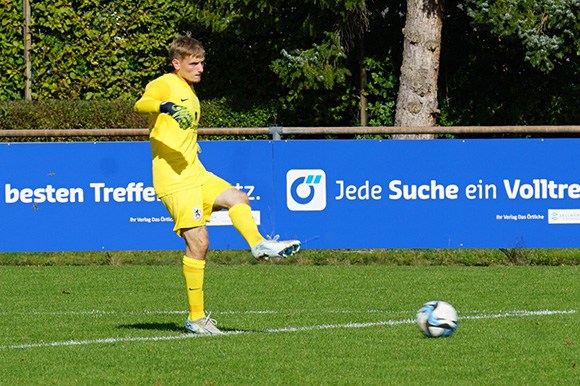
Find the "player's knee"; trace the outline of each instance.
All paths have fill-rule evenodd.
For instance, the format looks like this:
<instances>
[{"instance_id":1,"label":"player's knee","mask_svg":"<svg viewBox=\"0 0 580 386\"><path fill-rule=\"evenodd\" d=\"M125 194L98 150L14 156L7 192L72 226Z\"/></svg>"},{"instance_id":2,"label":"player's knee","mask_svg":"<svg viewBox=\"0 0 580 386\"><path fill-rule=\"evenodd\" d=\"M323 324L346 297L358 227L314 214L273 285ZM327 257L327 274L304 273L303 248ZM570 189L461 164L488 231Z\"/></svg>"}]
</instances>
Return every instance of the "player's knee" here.
<instances>
[{"instance_id":1,"label":"player's knee","mask_svg":"<svg viewBox=\"0 0 580 386\"><path fill-rule=\"evenodd\" d=\"M190 257L195 259L204 260L208 250L209 250L209 240L199 240L196 242L190 242L186 243L186 256Z\"/></svg>"},{"instance_id":2,"label":"player's knee","mask_svg":"<svg viewBox=\"0 0 580 386\"><path fill-rule=\"evenodd\" d=\"M249 198L247 194L235 188L230 188L221 193L217 198L214 203L213 211L224 209L229 209L239 204L249 204Z\"/></svg>"},{"instance_id":3,"label":"player's knee","mask_svg":"<svg viewBox=\"0 0 580 386\"><path fill-rule=\"evenodd\" d=\"M200 236L194 238L190 240L188 240L192 245L193 248L198 249L202 251L206 251L209 247L209 238L207 237L203 237L206 235L198 235Z\"/></svg>"},{"instance_id":4,"label":"player's knee","mask_svg":"<svg viewBox=\"0 0 580 386\"><path fill-rule=\"evenodd\" d=\"M182 231L182 235L185 241L186 245L187 254L191 257L200 259L204 259L206 253L209 248L209 238L205 227L201 227L197 228L192 228Z\"/></svg>"},{"instance_id":5,"label":"player's knee","mask_svg":"<svg viewBox=\"0 0 580 386\"><path fill-rule=\"evenodd\" d=\"M210 243L208 238L198 241L200 242L197 244L197 248L199 248L201 253L202 252L205 255L209 249L209 247Z\"/></svg>"},{"instance_id":6,"label":"player's knee","mask_svg":"<svg viewBox=\"0 0 580 386\"><path fill-rule=\"evenodd\" d=\"M249 199L248 195L244 192L234 188L229 190L227 195L228 207L232 207L239 204L249 204Z\"/></svg>"},{"instance_id":7,"label":"player's knee","mask_svg":"<svg viewBox=\"0 0 580 386\"><path fill-rule=\"evenodd\" d=\"M237 199L237 204L248 204L249 206L249 199L248 195L244 192L238 190L239 194L239 196Z\"/></svg>"}]
</instances>

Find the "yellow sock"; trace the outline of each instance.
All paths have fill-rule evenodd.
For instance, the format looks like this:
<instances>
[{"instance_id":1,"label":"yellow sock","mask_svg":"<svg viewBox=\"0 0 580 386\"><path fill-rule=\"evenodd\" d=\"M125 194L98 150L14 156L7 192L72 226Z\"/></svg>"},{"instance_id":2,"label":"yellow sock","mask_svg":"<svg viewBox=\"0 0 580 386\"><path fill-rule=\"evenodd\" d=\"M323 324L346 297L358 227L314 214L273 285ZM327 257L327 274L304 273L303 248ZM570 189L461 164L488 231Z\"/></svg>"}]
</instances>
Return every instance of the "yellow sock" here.
<instances>
[{"instance_id":1,"label":"yellow sock","mask_svg":"<svg viewBox=\"0 0 580 386\"><path fill-rule=\"evenodd\" d=\"M197 260L184 256L183 261L183 270L187 288L188 301L189 307L189 320L195 320L204 316L204 301L203 284L204 276L205 260Z\"/></svg>"},{"instance_id":2,"label":"yellow sock","mask_svg":"<svg viewBox=\"0 0 580 386\"><path fill-rule=\"evenodd\" d=\"M250 247L253 247L265 239L259 232L256 224L252 216L250 206L246 204L238 204L229 209L229 215L235 228L246 240Z\"/></svg>"}]
</instances>

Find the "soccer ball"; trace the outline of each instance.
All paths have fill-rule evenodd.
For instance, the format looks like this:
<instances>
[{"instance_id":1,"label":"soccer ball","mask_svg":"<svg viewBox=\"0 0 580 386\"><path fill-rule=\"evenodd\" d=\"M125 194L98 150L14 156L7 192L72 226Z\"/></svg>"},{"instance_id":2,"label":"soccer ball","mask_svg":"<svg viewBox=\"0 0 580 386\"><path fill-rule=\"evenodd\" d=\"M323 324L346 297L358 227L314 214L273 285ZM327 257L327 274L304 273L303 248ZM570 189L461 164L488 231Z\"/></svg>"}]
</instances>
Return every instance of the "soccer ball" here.
<instances>
[{"instance_id":1,"label":"soccer ball","mask_svg":"<svg viewBox=\"0 0 580 386\"><path fill-rule=\"evenodd\" d=\"M418 311L416 317L416 322L419 328L426 337L445 337L451 335L456 330L458 323L458 316L456 310L449 303L442 301L431 301L424 304Z\"/></svg>"}]
</instances>

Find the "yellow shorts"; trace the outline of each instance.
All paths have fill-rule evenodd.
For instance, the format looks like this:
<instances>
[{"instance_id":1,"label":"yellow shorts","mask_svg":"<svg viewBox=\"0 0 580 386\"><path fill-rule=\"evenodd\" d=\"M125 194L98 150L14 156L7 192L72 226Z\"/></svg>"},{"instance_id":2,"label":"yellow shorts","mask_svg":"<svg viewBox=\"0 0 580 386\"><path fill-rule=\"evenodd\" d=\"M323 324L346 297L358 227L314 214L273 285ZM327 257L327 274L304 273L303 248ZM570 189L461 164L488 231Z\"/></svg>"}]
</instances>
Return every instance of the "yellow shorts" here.
<instances>
[{"instance_id":1,"label":"yellow shorts","mask_svg":"<svg viewBox=\"0 0 580 386\"><path fill-rule=\"evenodd\" d=\"M181 237L181 230L205 225L210 218L213 211L213 206L216 199L223 191L233 187L231 184L210 172L205 171L201 185L194 186L172 193L160 198L174 221L175 225L173 230Z\"/></svg>"}]
</instances>

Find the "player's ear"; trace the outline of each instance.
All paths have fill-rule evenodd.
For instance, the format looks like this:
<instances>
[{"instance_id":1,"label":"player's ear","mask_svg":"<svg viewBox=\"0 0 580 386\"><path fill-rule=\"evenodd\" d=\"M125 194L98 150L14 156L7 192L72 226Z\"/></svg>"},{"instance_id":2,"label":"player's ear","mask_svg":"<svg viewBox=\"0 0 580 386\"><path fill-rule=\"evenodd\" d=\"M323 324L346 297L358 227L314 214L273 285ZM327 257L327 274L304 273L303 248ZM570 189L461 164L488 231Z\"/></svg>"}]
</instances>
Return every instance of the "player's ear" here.
<instances>
[{"instance_id":1,"label":"player's ear","mask_svg":"<svg viewBox=\"0 0 580 386\"><path fill-rule=\"evenodd\" d=\"M175 70L180 70L180 61L176 58L175 57L172 61L172 64Z\"/></svg>"}]
</instances>

